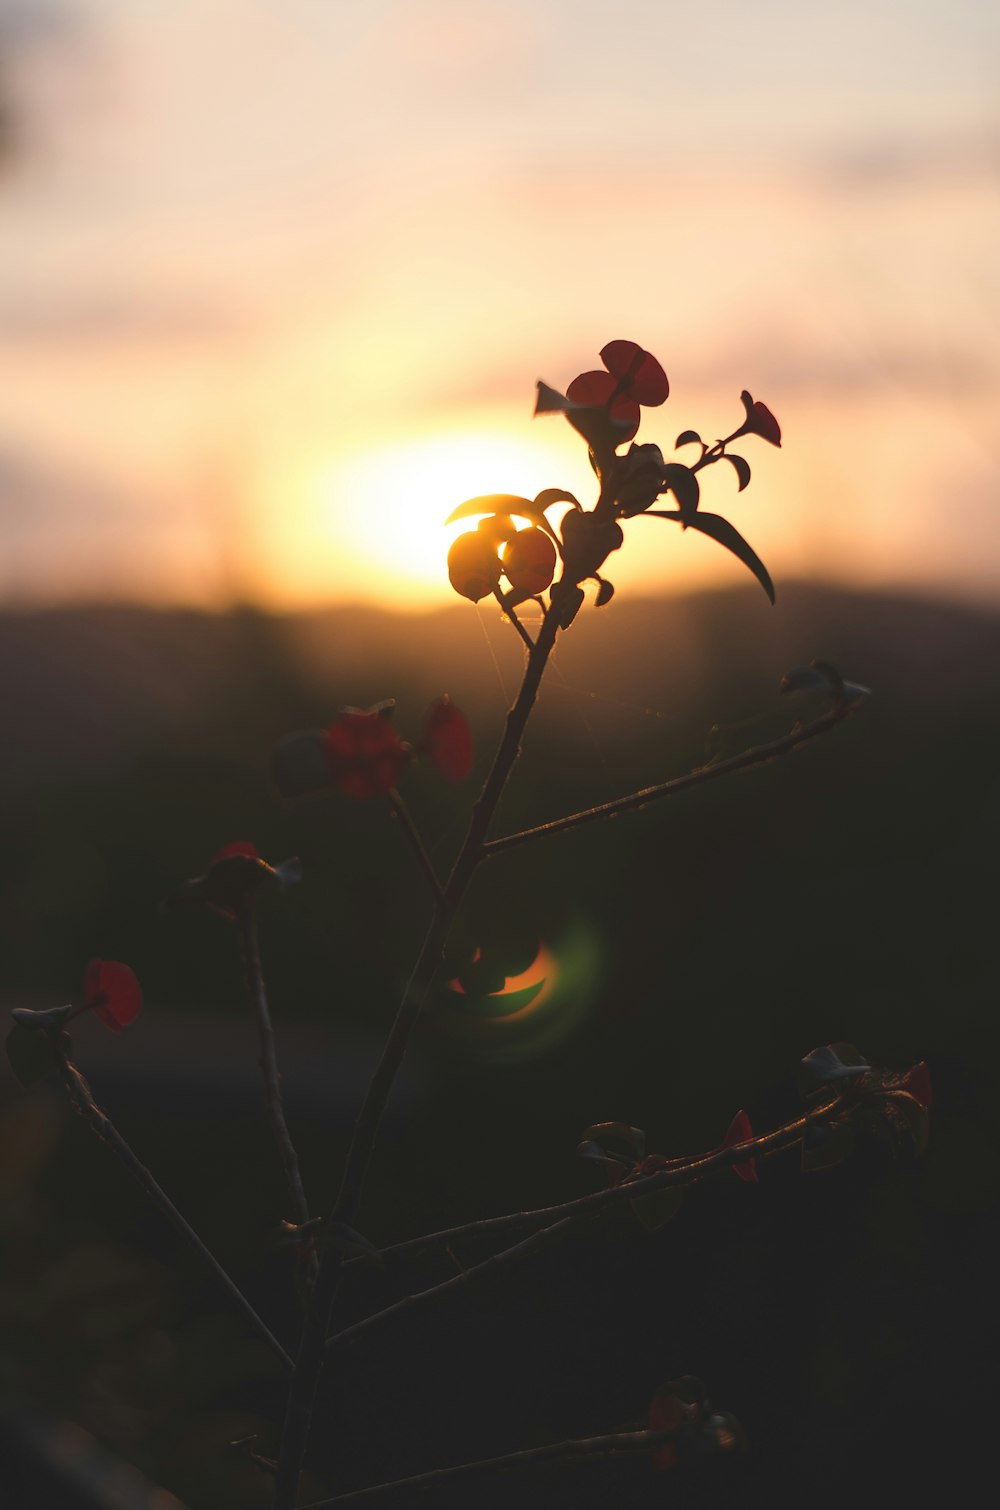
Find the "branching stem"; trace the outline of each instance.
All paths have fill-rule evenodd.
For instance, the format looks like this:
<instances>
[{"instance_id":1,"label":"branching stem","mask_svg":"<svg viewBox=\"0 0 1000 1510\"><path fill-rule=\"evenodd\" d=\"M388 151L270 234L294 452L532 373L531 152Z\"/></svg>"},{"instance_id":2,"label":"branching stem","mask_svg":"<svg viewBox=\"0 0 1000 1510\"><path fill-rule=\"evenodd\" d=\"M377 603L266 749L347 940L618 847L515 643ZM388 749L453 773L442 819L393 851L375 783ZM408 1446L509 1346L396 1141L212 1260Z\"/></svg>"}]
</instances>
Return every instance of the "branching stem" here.
<instances>
[{"instance_id":1,"label":"branching stem","mask_svg":"<svg viewBox=\"0 0 1000 1510\"><path fill-rule=\"evenodd\" d=\"M63 1081L75 1110L85 1119L98 1138L114 1151L136 1181L205 1262L253 1329L288 1370L293 1369L293 1361L249 1302L191 1226L173 1204L94 1098L90 1085L74 1063L61 1051L57 1042L56 1049L59 1059Z\"/></svg>"},{"instance_id":2,"label":"branching stem","mask_svg":"<svg viewBox=\"0 0 1000 1510\"><path fill-rule=\"evenodd\" d=\"M836 1121L845 1109L842 1101L836 1098L779 1127L739 1145L721 1147L703 1155L670 1161L669 1166L638 1178L629 1179L616 1186L546 1208L478 1222L415 1241L420 1245L464 1235L481 1234L530 1220L550 1222L530 1236L435 1285L412 1294L346 1328L329 1339L329 1347L353 1340L382 1322L485 1277L513 1261L529 1256L557 1233L569 1227L576 1217L629 1201L665 1188L696 1184L714 1170L743 1162L752 1157L765 1157L798 1144L808 1126Z\"/></svg>"},{"instance_id":3,"label":"branching stem","mask_svg":"<svg viewBox=\"0 0 1000 1510\"><path fill-rule=\"evenodd\" d=\"M248 992L256 1020L260 1047L259 1064L263 1081L266 1111L283 1172L291 1220L300 1227L308 1223L310 1218L297 1155L285 1118L273 1029L261 961L255 907L252 899L241 907L237 918ZM309 1243L302 1253L303 1273L307 1286L311 1287L315 1281L318 1265L315 1247Z\"/></svg>"},{"instance_id":4,"label":"branching stem","mask_svg":"<svg viewBox=\"0 0 1000 1510\"><path fill-rule=\"evenodd\" d=\"M558 634L558 619L550 606L528 655L519 693L508 714L504 731L491 769L472 813L466 836L434 914L354 1128L339 1194L328 1220L328 1228L336 1222L354 1226L370 1158L390 1091L441 961L448 934L473 874L485 855L485 838L508 778L518 756L524 729L535 703L544 670ZM317 1280L313 1288L288 1397L275 1489L274 1510L293 1510L324 1353L331 1311L339 1286L343 1258L336 1245L323 1244Z\"/></svg>"},{"instance_id":5,"label":"branching stem","mask_svg":"<svg viewBox=\"0 0 1000 1510\"><path fill-rule=\"evenodd\" d=\"M586 1438L569 1439L498 1456L438 1469L353 1491L309 1504L302 1510L337 1510L343 1506L364 1504L399 1492L429 1488L443 1483L499 1470L528 1468L551 1461L617 1456L650 1451L674 1441L676 1433L668 1431L636 1430Z\"/></svg>"},{"instance_id":6,"label":"branching stem","mask_svg":"<svg viewBox=\"0 0 1000 1510\"><path fill-rule=\"evenodd\" d=\"M432 860L424 844L421 836L399 792L394 788L388 792L388 799L391 810L399 822L422 871L435 900L439 905L443 897L443 889Z\"/></svg>"}]
</instances>

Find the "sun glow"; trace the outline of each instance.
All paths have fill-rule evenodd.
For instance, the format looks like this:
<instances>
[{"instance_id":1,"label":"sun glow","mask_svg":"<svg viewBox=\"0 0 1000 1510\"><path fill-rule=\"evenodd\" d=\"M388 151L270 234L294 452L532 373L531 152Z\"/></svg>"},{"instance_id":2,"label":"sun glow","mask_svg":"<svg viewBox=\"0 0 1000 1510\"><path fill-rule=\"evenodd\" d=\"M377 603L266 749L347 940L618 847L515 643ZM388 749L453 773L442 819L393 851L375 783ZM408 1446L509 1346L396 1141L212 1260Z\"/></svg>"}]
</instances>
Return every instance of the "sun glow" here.
<instances>
[{"instance_id":1,"label":"sun glow","mask_svg":"<svg viewBox=\"0 0 1000 1510\"><path fill-rule=\"evenodd\" d=\"M466 498L493 492L508 492L530 497L566 473L565 460L546 433L523 438L486 428L411 440L389 448L359 453L319 468L312 485L312 503L321 536L336 540L337 548L361 581L379 580L379 597L401 608L428 607L454 599L447 579L446 556L453 538L471 525L468 520L444 527L448 514Z\"/></svg>"}]
</instances>

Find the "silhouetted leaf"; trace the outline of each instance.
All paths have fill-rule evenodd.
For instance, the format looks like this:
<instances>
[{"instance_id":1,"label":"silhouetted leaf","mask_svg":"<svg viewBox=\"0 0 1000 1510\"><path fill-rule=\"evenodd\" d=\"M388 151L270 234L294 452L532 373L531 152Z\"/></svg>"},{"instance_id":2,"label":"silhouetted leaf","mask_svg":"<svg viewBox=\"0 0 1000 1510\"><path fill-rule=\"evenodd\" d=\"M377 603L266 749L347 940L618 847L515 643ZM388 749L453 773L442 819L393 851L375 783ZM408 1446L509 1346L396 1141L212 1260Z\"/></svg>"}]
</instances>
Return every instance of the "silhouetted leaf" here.
<instances>
[{"instance_id":1,"label":"silhouetted leaf","mask_svg":"<svg viewBox=\"0 0 1000 1510\"><path fill-rule=\"evenodd\" d=\"M700 485L694 472L689 468L677 463L670 463L663 468L661 492L673 491L679 505L681 520L685 525L693 523L700 496Z\"/></svg>"},{"instance_id":2,"label":"silhouetted leaf","mask_svg":"<svg viewBox=\"0 0 1000 1510\"><path fill-rule=\"evenodd\" d=\"M552 597L557 609L560 628L566 630L572 623L584 601L585 596L583 590L577 585L567 582L561 582L554 585L552 592Z\"/></svg>"},{"instance_id":3,"label":"silhouetted leaf","mask_svg":"<svg viewBox=\"0 0 1000 1510\"><path fill-rule=\"evenodd\" d=\"M590 1125L581 1135L581 1149L584 1144L596 1144L604 1155L626 1160L630 1165L643 1157L646 1146L646 1135L642 1130L621 1122L611 1121Z\"/></svg>"},{"instance_id":4,"label":"silhouetted leaf","mask_svg":"<svg viewBox=\"0 0 1000 1510\"><path fill-rule=\"evenodd\" d=\"M843 680L836 668L826 662L814 661L808 666L795 667L783 676L779 690L784 695L794 694L803 691L820 690L837 698L843 686Z\"/></svg>"},{"instance_id":5,"label":"silhouetted leaf","mask_svg":"<svg viewBox=\"0 0 1000 1510\"><path fill-rule=\"evenodd\" d=\"M720 516L698 512L685 521L680 512L653 510L641 517L658 517L679 522L706 534L731 551L749 568L763 587L773 606L775 600L774 588L766 568L749 545L730 523Z\"/></svg>"},{"instance_id":6,"label":"silhouetted leaf","mask_svg":"<svg viewBox=\"0 0 1000 1510\"><path fill-rule=\"evenodd\" d=\"M608 580L598 577L597 580L599 585L595 601L595 605L599 608L604 606L611 601L615 590L613 584Z\"/></svg>"},{"instance_id":7,"label":"silhouetted leaf","mask_svg":"<svg viewBox=\"0 0 1000 1510\"><path fill-rule=\"evenodd\" d=\"M13 1073L22 1086L29 1087L59 1066L59 1058L52 1033L19 1022L11 1029L6 1041L7 1056ZM59 1034L60 1045L65 1053L71 1052L72 1047L68 1034Z\"/></svg>"},{"instance_id":8,"label":"silhouetted leaf","mask_svg":"<svg viewBox=\"0 0 1000 1510\"><path fill-rule=\"evenodd\" d=\"M838 1043L817 1048L804 1057L801 1062L802 1071L812 1085L833 1084L858 1078L869 1072L870 1066L861 1058L853 1045Z\"/></svg>"},{"instance_id":9,"label":"silhouetted leaf","mask_svg":"<svg viewBox=\"0 0 1000 1510\"><path fill-rule=\"evenodd\" d=\"M751 480L751 469L745 459L741 456L725 453L721 459L730 462L736 471L739 479L738 491L743 491Z\"/></svg>"},{"instance_id":10,"label":"silhouetted leaf","mask_svg":"<svg viewBox=\"0 0 1000 1510\"><path fill-rule=\"evenodd\" d=\"M696 443L702 444L701 435L692 429L684 431L676 437L674 448L678 449L688 444Z\"/></svg>"},{"instance_id":11,"label":"silhouetted leaf","mask_svg":"<svg viewBox=\"0 0 1000 1510\"><path fill-rule=\"evenodd\" d=\"M573 407L572 401L556 390L540 380L537 383L537 394L534 415L557 412L566 413Z\"/></svg>"},{"instance_id":12,"label":"silhouetted leaf","mask_svg":"<svg viewBox=\"0 0 1000 1510\"><path fill-rule=\"evenodd\" d=\"M533 521L541 511L533 501L519 495L497 494L495 495L481 495L467 499L456 507L446 518L445 525L476 515L516 515Z\"/></svg>"},{"instance_id":13,"label":"silhouetted leaf","mask_svg":"<svg viewBox=\"0 0 1000 1510\"><path fill-rule=\"evenodd\" d=\"M650 1192L635 1198L630 1204L636 1217L644 1228L649 1231L658 1231L676 1216L683 1202L683 1190L678 1186Z\"/></svg>"},{"instance_id":14,"label":"silhouetted leaf","mask_svg":"<svg viewBox=\"0 0 1000 1510\"><path fill-rule=\"evenodd\" d=\"M280 795L290 799L303 797L331 787L332 779L326 751L326 732L321 729L310 729L295 732L284 737L274 749L271 761L271 774L274 785Z\"/></svg>"},{"instance_id":15,"label":"silhouetted leaf","mask_svg":"<svg viewBox=\"0 0 1000 1510\"><path fill-rule=\"evenodd\" d=\"M582 508L574 494L558 488L547 488L537 494L534 500L535 509L542 511L560 502L569 502L577 509Z\"/></svg>"}]
</instances>

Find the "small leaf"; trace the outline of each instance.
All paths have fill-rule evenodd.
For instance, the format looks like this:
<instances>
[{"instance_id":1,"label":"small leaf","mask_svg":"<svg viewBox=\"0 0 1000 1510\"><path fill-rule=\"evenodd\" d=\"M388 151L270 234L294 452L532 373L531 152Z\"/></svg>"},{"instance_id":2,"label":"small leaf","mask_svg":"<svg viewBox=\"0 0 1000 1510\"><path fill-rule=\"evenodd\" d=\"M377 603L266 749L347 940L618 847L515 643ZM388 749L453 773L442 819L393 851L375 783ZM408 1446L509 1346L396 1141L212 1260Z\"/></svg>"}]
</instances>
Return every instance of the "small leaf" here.
<instances>
[{"instance_id":1,"label":"small leaf","mask_svg":"<svg viewBox=\"0 0 1000 1510\"><path fill-rule=\"evenodd\" d=\"M21 1085L27 1088L59 1066L59 1057L51 1034L27 1026L20 1021L11 1029L6 1041L7 1056L13 1073ZM69 1053L72 1047L68 1035L60 1034L60 1043L64 1052Z\"/></svg>"},{"instance_id":2,"label":"small leaf","mask_svg":"<svg viewBox=\"0 0 1000 1510\"><path fill-rule=\"evenodd\" d=\"M749 465L743 457L726 452L720 459L730 462L734 468L739 479L738 491L744 491L751 479L751 470Z\"/></svg>"},{"instance_id":3,"label":"small leaf","mask_svg":"<svg viewBox=\"0 0 1000 1510\"><path fill-rule=\"evenodd\" d=\"M284 737L274 749L270 765L272 781L279 795L287 799L298 799L332 787L332 778L326 751L326 735L323 729L309 729L295 732Z\"/></svg>"},{"instance_id":4,"label":"small leaf","mask_svg":"<svg viewBox=\"0 0 1000 1510\"><path fill-rule=\"evenodd\" d=\"M692 429L684 431L677 436L674 445L674 449L679 449L685 445L694 443L698 444L702 444L701 435Z\"/></svg>"},{"instance_id":5,"label":"small leaf","mask_svg":"<svg viewBox=\"0 0 1000 1510\"><path fill-rule=\"evenodd\" d=\"M802 1059L801 1065L812 1083L829 1084L858 1078L869 1072L871 1066L858 1055L853 1045L845 1044L832 1044L815 1049Z\"/></svg>"},{"instance_id":6,"label":"small leaf","mask_svg":"<svg viewBox=\"0 0 1000 1510\"><path fill-rule=\"evenodd\" d=\"M788 695L804 691L820 690L836 698L840 693L844 683L838 670L829 663L815 660L810 665L793 668L783 676L779 689L781 694Z\"/></svg>"},{"instance_id":7,"label":"small leaf","mask_svg":"<svg viewBox=\"0 0 1000 1510\"><path fill-rule=\"evenodd\" d=\"M622 1122L611 1121L591 1125L581 1134L581 1142L592 1142L597 1144L605 1154L613 1157L626 1158L630 1164L645 1156L646 1136L643 1130L631 1126Z\"/></svg>"},{"instance_id":8,"label":"small leaf","mask_svg":"<svg viewBox=\"0 0 1000 1510\"><path fill-rule=\"evenodd\" d=\"M532 501L519 495L497 494L472 497L457 506L446 518L445 525L449 525L461 519L479 515L518 515L525 518L534 519L540 511Z\"/></svg>"},{"instance_id":9,"label":"small leaf","mask_svg":"<svg viewBox=\"0 0 1000 1510\"><path fill-rule=\"evenodd\" d=\"M534 500L535 509L541 512L560 502L570 502L577 510L581 509L580 503L572 493L556 488L547 488L537 494Z\"/></svg>"},{"instance_id":10,"label":"small leaf","mask_svg":"<svg viewBox=\"0 0 1000 1510\"><path fill-rule=\"evenodd\" d=\"M571 625L584 601L585 597L583 590L577 585L565 581L555 584L552 593L552 598L557 608L559 627L564 630Z\"/></svg>"},{"instance_id":11,"label":"small leaf","mask_svg":"<svg viewBox=\"0 0 1000 1510\"><path fill-rule=\"evenodd\" d=\"M630 1201L633 1212L642 1226L649 1231L657 1231L669 1223L677 1214L683 1202L683 1190L678 1186L650 1192Z\"/></svg>"},{"instance_id":12,"label":"small leaf","mask_svg":"<svg viewBox=\"0 0 1000 1510\"><path fill-rule=\"evenodd\" d=\"M818 1172L835 1166L849 1157L855 1150L855 1138L853 1129L847 1121L831 1124L810 1124L806 1129L802 1142L801 1167L803 1172Z\"/></svg>"},{"instance_id":13,"label":"small leaf","mask_svg":"<svg viewBox=\"0 0 1000 1510\"><path fill-rule=\"evenodd\" d=\"M16 1023L22 1024L27 1028L36 1032L44 1031L57 1027L75 1012L72 1003L45 1009L14 1008L11 1012L11 1018Z\"/></svg>"},{"instance_id":14,"label":"small leaf","mask_svg":"<svg viewBox=\"0 0 1000 1510\"><path fill-rule=\"evenodd\" d=\"M615 590L613 584L604 578L598 577L597 580L599 585L595 601L595 606L599 608L604 606L611 601Z\"/></svg>"},{"instance_id":15,"label":"small leaf","mask_svg":"<svg viewBox=\"0 0 1000 1510\"><path fill-rule=\"evenodd\" d=\"M700 485L694 472L689 468L677 463L670 463L664 467L660 492L673 491L679 506L682 522L686 524L691 524L697 510L700 496Z\"/></svg>"},{"instance_id":16,"label":"small leaf","mask_svg":"<svg viewBox=\"0 0 1000 1510\"><path fill-rule=\"evenodd\" d=\"M566 413L574 407L572 401L539 379L537 386L536 406L534 411L535 415L558 412Z\"/></svg>"}]
</instances>

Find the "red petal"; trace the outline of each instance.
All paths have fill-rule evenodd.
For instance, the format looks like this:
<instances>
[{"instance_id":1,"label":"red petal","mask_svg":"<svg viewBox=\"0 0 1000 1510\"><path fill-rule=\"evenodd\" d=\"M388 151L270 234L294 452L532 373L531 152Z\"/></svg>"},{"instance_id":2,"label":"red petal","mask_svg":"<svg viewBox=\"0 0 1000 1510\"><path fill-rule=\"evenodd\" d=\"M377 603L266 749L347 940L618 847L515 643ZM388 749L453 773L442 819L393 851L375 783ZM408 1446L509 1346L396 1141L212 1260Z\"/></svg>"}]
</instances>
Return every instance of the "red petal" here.
<instances>
[{"instance_id":1,"label":"red petal","mask_svg":"<svg viewBox=\"0 0 1000 1510\"><path fill-rule=\"evenodd\" d=\"M618 381L625 380L625 392L635 401L646 406L660 406L669 396L669 383L663 368L653 356L635 343L619 340L607 344L600 353L601 358L608 370Z\"/></svg>"},{"instance_id":2,"label":"red petal","mask_svg":"<svg viewBox=\"0 0 1000 1510\"><path fill-rule=\"evenodd\" d=\"M484 533L476 531L463 534L454 541L448 553L447 564L451 584L458 593L471 601L476 602L492 593L499 583L500 563L496 548Z\"/></svg>"},{"instance_id":3,"label":"red petal","mask_svg":"<svg viewBox=\"0 0 1000 1510\"><path fill-rule=\"evenodd\" d=\"M448 781L458 783L467 779L472 768L473 745L470 727L464 715L451 701L447 695L443 695L429 709L425 719L424 742L428 754L437 771Z\"/></svg>"},{"instance_id":4,"label":"red petal","mask_svg":"<svg viewBox=\"0 0 1000 1510\"><path fill-rule=\"evenodd\" d=\"M611 397L617 386L616 378L609 372L591 371L575 377L567 389L566 396L572 402L591 407L602 407Z\"/></svg>"},{"instance_id":5,"label":"red petal","mask_svg":"<svg viewBox=\"0 0 1000 1510\"><path fill-rule=\"evenodd\" d=\"M931 1079L928 1068L925 1062L921 1061L908 1072L902 1084L902 1088L925 1109L931 1107L933 1100L933 1091Z\"/></svg>"},{"instance_id":6,"label":"red petal","mask_svg":"<svg viewBox=\"0 0 1000 1510\"><path fill-rule=\"evenodd\" d=\"M740 1110L729 1125L721 1147L725 1149L753 1141L754 1135L749 1117L745 1110ZM735 1173L747 1183L758 1183L755 1158L751 1157L742 1162L734 1163L732 1167Z\"/></svg>"},{"instance_id":7,"label":"red petal","mask_svg":"<svg viewBox=\"0 0 1000 1510\"><path fill-rule=\"evenodd\" d=\"M532 527L517 533L510 538L503 555L503 569L514 590L531 597L545 590L552 582L556 564L556 549L550 537L539 528Z\"/></svg>"},{"instance_id":8,"label":"red petal","mask_svg":"<svg viewBox=\"0 0 1000 1510\"><path fill-rule=\"evenodd\" d=\"M767 406L760 401L756 401L753 406L750 418L750 432L758 435L777 447L781 446L781 431L778 422Z\"/></svg>"},{"instance_id":9,"label":"red petal","mask_svg":"<svg viewBox=\"0 0 1000 1510\"><path fill-rule=\"evenodd\" d=\"M352 710L341 715L329 728L326 735L326 750L333 784L348 795L365 799L385 794L396 784L410 754L409 748L398 736L390 720L377 712Z\"/></svg>"},{"instance_id":10,"label":"red petal","mask_svg":"<svg viewBox=\"0 0 1000 1510\"><path fill-rule=\"evenodd\" d=\"M255 846L248 841L235 841L225 845L217 851L210 862L209 868L221 861L238 856L256 860L260 858L259 854Z\"/></svg>"},{"instance_id":11,"label":"red petal","mask_svg":"<svg viewBox=\"0 0 1000 1510\"><path fill-rule=\"evenodd\" d=\"M142 1005L142 994L138 980L131 968L121 962L96 959L89 963L85 972L84 985L86 999L94 1004L95 1015L106 1025L118 1032L137 1017Z\"/></svg>"}]
</instances>

